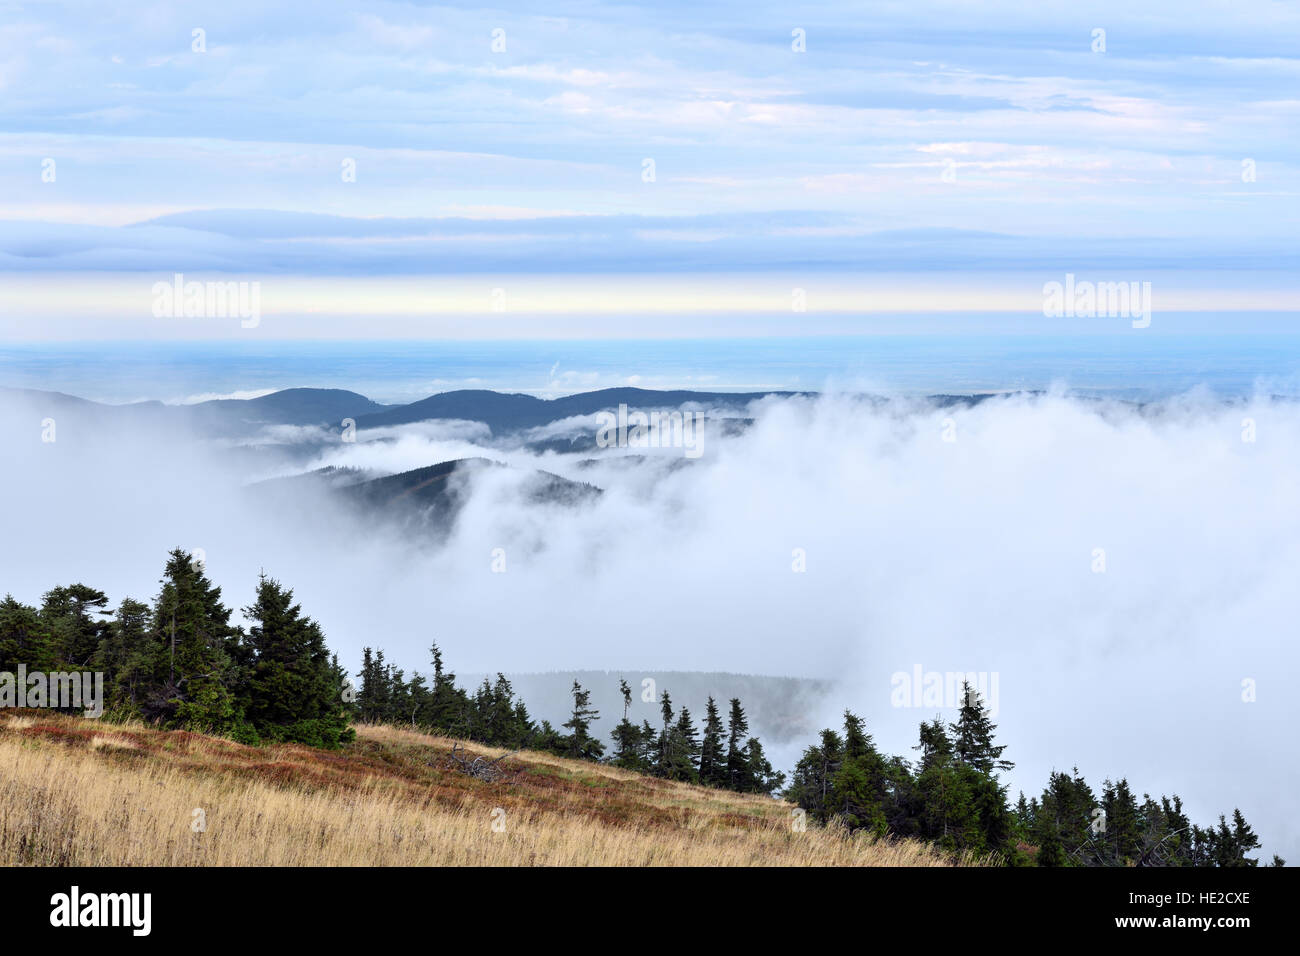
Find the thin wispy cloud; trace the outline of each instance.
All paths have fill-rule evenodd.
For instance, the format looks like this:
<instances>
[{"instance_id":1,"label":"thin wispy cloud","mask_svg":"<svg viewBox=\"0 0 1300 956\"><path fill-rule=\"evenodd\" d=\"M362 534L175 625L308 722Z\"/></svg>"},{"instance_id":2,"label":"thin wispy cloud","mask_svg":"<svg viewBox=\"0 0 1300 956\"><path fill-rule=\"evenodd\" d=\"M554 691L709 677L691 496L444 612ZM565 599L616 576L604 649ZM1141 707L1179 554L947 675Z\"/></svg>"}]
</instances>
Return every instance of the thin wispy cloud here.
<instances>
[{"instance_id":1,"label":"thin wispy cloud","mask_svg":"<svg viewBox=\"0 0 1300 956\"><path fill-rule=\"evenodd\" d=\"M982 222L995 201L1003 229L1040 234L1068 230L1088 234L1281 235L1280 212L1296 202L1295 88L1300 17L1285 5L1262 6L1245 19L1232 5L1202 5L1192 19L1174 2L1134 11L1127 5L934 5L884 4L865 19L852 5L818 4L792 13L772 5L747 6L744 30L728 15L672 6L560 4L544 18L513 4L490 10L380 3L361 13L292 4L270 11L246 2L154 11L147 23L118 19L93 4L19 5L0 37L3 138L0 142L0 175L16 187L2 206L13 218L66 220L71 203L82 204L88 222L104 204L121 223L153 218L159 208L263 207L359 216L443 216L466 205L565 210L599 215L755 212L810 208L853 212L882 229L908 222L966 228ZM1240 190L1242 158L1255 158L1261 173L1252 190ZM44 158L60 162L57 183L40 182ZM343 160L356 160L356 182L340 181ZM956 161L956 182L941 181L945 157ZM645 158L656 160L655 182L641 180ZM1105 30L1105 51L1095 51L1094 30Z\"/></svg>"}]
</instances>

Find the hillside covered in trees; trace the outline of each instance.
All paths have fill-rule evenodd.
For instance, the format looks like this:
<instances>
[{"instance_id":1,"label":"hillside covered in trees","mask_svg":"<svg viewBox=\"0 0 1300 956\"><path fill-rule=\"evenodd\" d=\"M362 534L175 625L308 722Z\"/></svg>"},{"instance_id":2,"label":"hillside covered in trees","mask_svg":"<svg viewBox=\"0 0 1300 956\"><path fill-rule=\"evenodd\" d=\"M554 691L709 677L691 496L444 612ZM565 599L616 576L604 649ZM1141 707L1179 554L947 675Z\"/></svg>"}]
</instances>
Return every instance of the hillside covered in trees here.
<instances>
[{"instance_id":1,"label":"hillside covered in trees","mask_svg":"<svg viewBox=\"0 0 1300 956\"><path fill-rule=\"evenodd\" d=\"M354 723L397 725L514 751L526 750L606 764L643 775L746 794L779 795L799 808L795 819L893 837L922 839L946 851L992 854L1012 865L1069 866L1255 866L1259 840L1238 809L1206 828L1190 823L1178 796L1137 799L1127 780L1105 781L1097 794L1079 774L1053 773L1040 796L1011 803L999 774L1012 768L982 700L968 687L956 721L946 725L937 718L921 725L916 759L881 754L861 718L846 710L842 732L827 728L805 751L789 778L772 767L738 697L721 706L710 696L700 726L687 707L675 707L668 689L661 691L659 726L629 720L632 688L620 678L623 715L605 740L592 729L600 715L590 704L591 692L573 681L571 717L558 728L535 720L502 673L471 691L458 686L436 643L430 648L432 677L406 672L385 659L384 651L365 648L356 685L326 646L322 629L294 602L292 590L262 574L251 604L241 609L247 628L231 624L232 612L198 563L178 548L169 555L153 604L126 598L110 613L106 594L82 584L55 587L36 608L7 596L0 604L0 671L102 671L107 719L141 719L164 729L184 729L224 736L244 744L295 743L334 749L355 739Z\"/></svg>"},{"instance_id":2,"label":"hillside covered in trees","mask_svg":"<svg viewBox=\"0 0 1300 956\"><path fill-rule=\"evenodd\" d=\"M251 626L246 630L231 623L232 610L223 604L221 590L212 584L199 563L178 548L169 555L153 605L128 598L108 617L106 594L80 583L47 591L39 608L21 604L8 594L0 605L0 670L13 671L21 664L31 671L98 671L104 673L105 717L138 717L168 729L189 729L226 736L241 742L290 741L331 748L350 737L351 713L339 690L347 677L338 659L327 650L321 628L294 603L292 592L267 576L259 578L253 602L241 611Z\"/></svg>"},{"instance_id":3,"label":"hillside covered in trees","mask_svg":"<svg viewBox=\"0 0 1300 956\"><path fill-rule=\"evenodd\" d=\"M802 754L785 795L822 824L837 818L850 828L920 838L948 849L1000 854L1009 864L1048 866L1256 866L1259 860L1248 856L1261 845L1239 810L1234 810L1231 824L1221 815L1217 825L1202 828L1189 822L1178 796L1137 800L1127 780L1105 781L1099 795L1078 775L1053 772L1041 796L1027 800L1023 793L1012 807L998 773L1014 767L994 738L995 726L982 699L967 684L956 721L947 725L937 718L920 726L917 761L879 753L861 718L846 710L842 734L830 728Z\"/></svg>"}]
</instances>

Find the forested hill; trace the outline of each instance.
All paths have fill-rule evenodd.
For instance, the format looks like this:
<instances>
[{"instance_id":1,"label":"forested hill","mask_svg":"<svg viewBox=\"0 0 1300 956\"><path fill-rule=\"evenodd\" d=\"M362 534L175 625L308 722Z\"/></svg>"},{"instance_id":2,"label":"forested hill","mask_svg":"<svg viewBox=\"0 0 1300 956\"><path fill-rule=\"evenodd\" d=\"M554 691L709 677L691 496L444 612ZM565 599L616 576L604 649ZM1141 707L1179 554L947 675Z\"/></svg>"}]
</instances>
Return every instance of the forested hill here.
<instances>
[{"instance_id":1,"label":"forested hill","mask_svg":"<svg viewBox=\"0 0 1300 956\"><path fill-rule=\"evenodd\" d=\"M752 401L770 395L792 395L788 392L735 393L690 391L658 391L635 388L613 388L550 399L484 390L457 390L438 394L409 404L383 406L358 393L338 389L292 388L251 399L218 399L183 405L169 405L156 401L109 405L55 392L0 387L0 402L21 403L40 412L42 417L63 415L104 425L189 428L201 434L238 435L266 425L322 426L338 430L346 418L354 421L358 430L435 420L454 419L484 423L496 434L515 432L571 417L617 410L621 403L641 410L678 408L684 404L740 412Z\"/></svg>"},{"instance_id":2,"label":"forested hill","mask_svg":"<svg viewBox=\"0 0 1300 956\"><path fill-rule=\"evenodd\" d=\"M787 396L795 393L780 392L731 393L688 391L661 391L624 387L605 389L547 400L528 395L504 393L482 390L463 390L444 393L413 403L384 410L358 419L358 427L378 427L435 419L459 419L484 422L496 433L535 427L575 416L590 415L603 410L616 410L622 404L641 409L677 408L690 402L706 408L742 409L750 402L770 395Z\"/></svg>"},{"instance_id":3,"label":"forested hill","mask_svg":"<svg viewBox=\"0 0 1300 956\"><path fill-rule=\"evenodd\" d=\"M772 767L741 697L711 689L700 712L674 698L667 679L652 686L658 713L633 712L633 685L618 678L619 702L600 729L591 689L572 680L568 718L558 727L547 718L538 719L504 674L465 688L445 664L436 643L430 647L431 679L416 670L424 662L391 663L380 649L364 648L357 682L328 647L322 626L307 615L287 586L264 574L254 584L251 603L241 609L244 625L234 623L232 608L195 558L177 548L168 557L158 592L150 604L124 597L114 610L106 594L82 583L53 587L35 607L7 595L0 603L0 705L14 707L14 673L98 672L103 678L103 720L144 720L160 728L205 732L256 746L293 742L332 750L352 744L356 722L405 726L512 750L529 750L618 767L644 776L747 794L778 795L796 805L814 824L922 840L946 851L994 857L1019 866L1256 866L1260 841L1238 808L1203 827L1189 819L1178 795L1143 795L1124 777L1093 789L1079 772L1052 774L1041 795L1010 800L1000 774L1013 767L982 698L967 686L956 719L946 724L937 718L919 726L917 757L884 754L877 748L863 718L846 709L841 730L826 728L806 749L790 774ZM44 699L43 690L25 706L83 710Z\"/></svg>"},{"instance_id":4,"label":"forested hill","mask_svg":"<svg viewBox=\"0 0 1300 956\"><path fill-rule=\"evenodd\" d=\"M821 711L833 689L831 681L725 672L653 670L633 667L622 671L578 670L505 674L521 698L527 701L534 716L548 719L557 725L567 718L572 705L571 686L574 680L592 691L592 707L602 714L601 728L613 727L622 711L623 701L618 689L620 679L625 677L633 688L632 716L639 721L643 716L659 718L659 688L670 689L675 701L696 713L703 713L710 695L722 701L737 697L745 702L752 729L763 740L782 745L807 740L819 730L809 715ZM496 674L461 672L459 676L467 686L477 686L484 680L495 680Z\"/></svg>"}]
</instances>

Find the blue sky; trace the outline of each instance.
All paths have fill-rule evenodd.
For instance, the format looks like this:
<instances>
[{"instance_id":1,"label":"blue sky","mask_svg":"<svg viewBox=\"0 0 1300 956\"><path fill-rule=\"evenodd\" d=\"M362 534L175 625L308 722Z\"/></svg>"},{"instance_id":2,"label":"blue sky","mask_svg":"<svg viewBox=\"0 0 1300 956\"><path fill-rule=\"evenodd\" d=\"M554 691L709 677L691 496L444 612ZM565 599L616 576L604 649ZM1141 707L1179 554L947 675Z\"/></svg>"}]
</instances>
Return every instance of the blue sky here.
<instances>
[{"instance_id":1,"label":"blue sky","mask_svg":"<svg viewBox=\"0 0 1300 956\"><path fill-rule=\"evenodd\" d=\"M846 310L882 276L895 277L909 308L926 309L927 273L953 273L968 309L1032 305L1043 282L1069 270L1114 279L1160 278L1176 306L1294 309L1300 186L1300 7L1281 3L1042 3L650 4L548 3L545 17L526 4L481 8L411 3L265 5L238 1L213 4L0 3L0 296L9 299L3 331L31 336L30 315L133 312L139 288L170 272L338 280L384 309L415 315L422 308L407 292L382 295L382 276L489 277L446 299L446 313L469 308L484 281L518 288L526 277L571 278L585 309L616 311L638 302L671 312L709 288L735 312L751 308L749 275L772 276L774 288L835 286L822 300ZM343 286L323 284L322 301L301 310L326 313ZM288 312L303 286L285 280L276 303ZM412 321L411 331L437 335L438 324ZM587 276L628 276L617 288Z\"/></svg>"}]
</instances>

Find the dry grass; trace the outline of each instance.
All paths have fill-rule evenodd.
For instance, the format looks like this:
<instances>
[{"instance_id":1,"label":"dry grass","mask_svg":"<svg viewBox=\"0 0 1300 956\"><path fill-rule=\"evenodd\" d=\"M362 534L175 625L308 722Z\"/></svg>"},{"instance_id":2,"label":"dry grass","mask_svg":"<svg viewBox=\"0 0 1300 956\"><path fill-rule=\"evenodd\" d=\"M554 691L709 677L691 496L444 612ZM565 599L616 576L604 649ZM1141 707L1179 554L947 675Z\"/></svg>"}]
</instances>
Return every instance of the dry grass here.
<instances>
[{"instance_id":1,"label":"dry grass","mask_svg":"<svg viewBox=\"0 0 1300 956\"><path fill-rule=\"evenodd\" d=\"M449 768L450 740L390 728L360 727L357 742L339 753L288 745L253 749L219 738L131 725L101 725L78 717L0 715L0 865L223 865L227 866L400 865L807 865L943 866L953 861L914 841L878 841L814 827L795 832L790 804L641 777L619 769L522 752L502 762L514 771L510 780L486 784ZM473 745L470 752L498 756L499 750Z\"/></svg>"}]
</instances>

